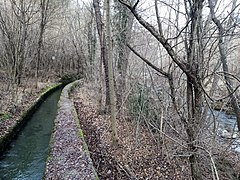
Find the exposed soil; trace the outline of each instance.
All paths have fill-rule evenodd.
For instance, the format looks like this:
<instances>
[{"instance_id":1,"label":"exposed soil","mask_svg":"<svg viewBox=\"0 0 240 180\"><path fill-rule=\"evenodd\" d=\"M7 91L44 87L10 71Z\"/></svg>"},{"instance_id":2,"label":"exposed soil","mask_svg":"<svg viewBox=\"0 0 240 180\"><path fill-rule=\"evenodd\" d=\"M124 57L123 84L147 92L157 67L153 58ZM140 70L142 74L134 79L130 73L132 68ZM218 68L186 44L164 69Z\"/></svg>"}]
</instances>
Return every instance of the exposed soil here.
<instances>
[{"instance_id":1,"label":"exposed soil","mask_svg":"<svg viewBox=\"0 0 240 180\"><path fill-rule=\"evenodd\" d=\"M93 87L86 87L76 90L74 96L74 101L79 117L81 126L83 130L91 155L91 157L100 179L117 179L121 180L128 179L170 179L190 179L189 166L185 158L179 159L167 156L159 145L152 139L152 134L140 126L138 136L136 136L136 123L126 120L118 119L118 124L119 146L114 148L111 145L111 132L109 118L107 115L100 115L97 110L97 98L95 92L98 92Z\"/></svg>"}]
</instances>

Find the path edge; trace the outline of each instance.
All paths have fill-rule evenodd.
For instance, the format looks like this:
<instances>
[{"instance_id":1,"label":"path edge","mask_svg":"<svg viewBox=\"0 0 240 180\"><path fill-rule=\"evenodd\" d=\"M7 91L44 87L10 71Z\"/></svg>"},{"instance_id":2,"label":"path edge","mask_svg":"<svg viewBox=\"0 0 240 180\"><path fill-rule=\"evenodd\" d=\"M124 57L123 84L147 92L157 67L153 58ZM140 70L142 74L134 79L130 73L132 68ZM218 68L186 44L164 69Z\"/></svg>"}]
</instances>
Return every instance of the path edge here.
<instances>
[{"instance_id":1,"label":"path edge","mask_svg":"<svg viewBox=\"0 0 240 180\"><path fill-rule=\"evenodd\" d=\"M99 180L99 178L97 174L97 172L93 164L92 160L90 156L90 152L87 144L85 140L83 131L82 130L80 125L80 121L78 117L77 112L74 105L73 101L70 96L71 96L71 94L75 88L83 86L84 82L84 81L82 78L81 80L77 80L65 86L62 91L58 104L58 110L60 109L63 103L70 103L71 110L73 114L75 122L76 122L78 129L78 133L84 145L84 152L86 155L88 159L89 165L90 165L95 178L95 180ZM47 177L46 173L48 169L48 162L52 159L51 154L53 150L54 138L54 133L53 131L50 139L48 156L46 161L46 165L45 169L44 178L42 179L47 179ZM54 130L56 129L54 123ZM56 120L58 115L57 115L55 119Z\"/></svg>"}]
</instances>

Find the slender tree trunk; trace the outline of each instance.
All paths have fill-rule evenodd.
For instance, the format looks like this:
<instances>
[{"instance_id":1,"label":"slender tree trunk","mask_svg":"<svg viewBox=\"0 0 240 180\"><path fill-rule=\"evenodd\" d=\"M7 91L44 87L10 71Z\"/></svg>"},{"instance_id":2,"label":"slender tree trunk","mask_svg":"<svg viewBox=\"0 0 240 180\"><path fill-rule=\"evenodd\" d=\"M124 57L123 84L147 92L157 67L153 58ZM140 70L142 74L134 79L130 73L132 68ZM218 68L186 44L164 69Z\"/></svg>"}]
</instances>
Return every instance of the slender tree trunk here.
<instances>
[{"instance_id":1,"label":"slender tree trunk","mask_svg":"<svg viewBox=\"0 0 240 180\"><path fill-rule=\"evenodd\" d=\"M229 94L230 100L231 98L231 103L237 118L237 121L238 131L240 131L240 108L238 102L238 100L234 92L233 85L232 81L229 76L229 70L227 60L227 56L226 49L224 46L225 41L224 40L223 35L224 37L224 29L222 25L218 19L216 18L214 10L215 4L211 1L213 0L208 0L209 4L210 11L211 15L213 21L217 27L219 32L219 37L218 46L220 54L220 59L222 64L222 68L224 73L224 78L226 87ZM234 6L233 9L235 8Z\"/></svg>"},{"instance_id":2,"label":"slender tree trunk","mask_svg":"<svg viewBox=\"0 0 240 180\"><path fill-rule=\"evenodd\" d=\"M94 23L94 19L93 10L91 7L91 16L92 14L90 21L88 23L88 57L90 64L89 62L90 68L90 73L89 71L90 76L89 74L90 79L93 79L94 73L94 64L96 52L96 28Z\"/></svg>"},{"instance_id":3,"label":"slender tree trunk","mask_svg":"<svg viewBox=\"0 0 240 180\"><path fill-rule=\"evenodd\" d=\"M109 84L108 69L107 54L108 50L105 48L107 48L106 43L106 36L103 30L103 26L102 17L100 9L99 0L93 0L93 4L95 11L96 21L99 38L101 49L101 57L103 64L105 76L105 84L106 90L105 107L105 111L108 112L110 103L109 88Z\"/></svg>"},{"instance_id":4,"label":"slender tree trunk","mask_svg":"<svg viewBox=\"0 0 240 180\"><path fill-rule=\"evenodd\" d=\"M44 26L41 21L40 29L40 33L38 41L37 54L36 64L35 77L35 82L36 80L35 85L36 89L38 87L39 73L39 68L41 59L41 55L42 43L44 30Z\"/></svg>"},{"instance_id":5,"label":"slender tree trunk","mask_svg":"<svg viewBox=\"0 0 240 180\"><path fill-rule=\"evenodd\" d=\"M108 65L109 88L110 102L111 122L112 132L112 144L113 146L117 146L118 142L117 128L116 113L116 105L115 96L114 85L113 66L113 57L112 53L111 34L111 28L110 23L111 25L110 18L110 0L105 0L104 4L105 8L106 16L105 24L106 24L105 28L106 34L106 43L108 51L107 55L108 55L107 59Z\"/></svg>"},{"instance_id":6,"label":"slender tree trunk","mask_svg":"<svg viewBox=\"0 0 240 180\"><path fill-rule=\"evenodd\" d=\"M27 19L26 15L26 11L25 8L26 4L22 1L20 1L20 7L21 11L20 15L21 21L20 20L21 26L21 30L20 28L21 33L20 40L20 44L18 48L18 52L17 54L18 58L16 70L16 75L17 85L20 85L22 76L24 63L25 59L26 45L27 33L27 29L28 27L26 19Z\"/></svg>"},{"instance_id":7,"label":"slender tree trunk","mask_svg":"<svg viewBox=\"0 0 240 180\"><path fill-rule=\"evenodd\" d=\"M133 24L134 17L132 13L124 6L117 1L116 0L116 4L119 15L118 15L116 24L117 26L119 36L117 37L118 49L118 63L117 65L119 74L117 80L118 80L117 95L117 108L119 112L119 115L122 115L123 111L122 107L126 88L126 80L128 64L128 59L130 52L130 51L127 47L127 45L130 41L131 37L131 33Z\"/></svg>"},{"instance_id":8,"label":"slender tree trunk","mask_svg":"<svg viewBox=\"0 0 240 180\"><path fill-rule=\"evenodd\" d=\"M36 68L35 73L35 85L36 89L38 87L39 73L39 68L41 60L41 54L43 42L43 37L45 29L45 27L47 23L47 11L49 4L49 0L40 0L40 5L41 21L39 27L40 32L39 34L37 50Z\"/></svg>"}]
</instances>

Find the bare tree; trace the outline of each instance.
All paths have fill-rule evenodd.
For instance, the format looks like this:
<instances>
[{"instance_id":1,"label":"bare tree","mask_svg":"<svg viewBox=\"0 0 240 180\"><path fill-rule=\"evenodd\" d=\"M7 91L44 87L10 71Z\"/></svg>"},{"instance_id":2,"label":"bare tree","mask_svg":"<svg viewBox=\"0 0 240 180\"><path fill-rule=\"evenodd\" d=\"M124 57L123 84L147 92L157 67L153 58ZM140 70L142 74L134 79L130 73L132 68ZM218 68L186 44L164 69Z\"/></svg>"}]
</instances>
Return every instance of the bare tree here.
<instances>
[{"instance_id":1,"label":"bare tree","mask_svg":"<svg viewBox=\"0 0 240 180\"><path fill-rule=\"evenodd\" d=\"M97 28L98 32L99 40L101 48L101 62L103 62L104 69L105 75L105 85L106 89L105 104L105 110L108 111L109 106L110 102L109 89L109 82L108 71L107 58L107 54L108 50L106 44L106 35L103 30L103 23L101 11L99 3L99 0L93 0L93 4L95 12Z\"/></svg>"},{"instance_id":2,"label":"bare tree","mask_svg":"<svg viewBox=\"0 0 240 180\"><path fill-rule=\"evenodd\" d=\"M187 53L187 60L183 59L176 53L171 45L164 35L161 19L159 16L158 11L157 0L155 4L158 27L158 30L152 25L142 18L137 10L137 8L139 1L132 5L124 1L118 0L123 4L131 11L139 23L151 33L153 37L155 37L158 42L160 42L165 49L172 60L181 70L187 77L186 87L187 85L187 92L186 96L187 102L187 112L188 112L186 117L179 112L180 119L184 125L188 138L187 142L191 155L189 159L191 165L192 175L194 179L202 179L201 175L201 171L199 167L199 162L197 154L198 149L197 146L197 142L198 134L201 129L203 123L202 116L202 110L203 96L202 83L203 77L202 72L203 60L203 56L201 36L201 30L203 1L199 1L193 0L185 3L186 11L188 15L187 28L189 24L189 35L188 37L185 42Z\"/></svg>"},{"instance_id":3,"label":"bare tree","mask_svg":"<svg viewBox=\"0 0 240 180\"><path fill-rule=\"evenodd\" d=\"M105 109L108 111L110 105L111 118L112 136L112 142L113 146L116 146L118 141L116 116L116 107L115 96L114 85L113 68L113 64L112 62L113 58L111 49L112 49L111 37L110 6L110 2L109 0L105 0L104 3L104 9L105 17L103 22L103 20L100 9L99 2L98 0L93 0L93 4L95 11L96 21L98 32L101 49L101 58L103 62L105 74L106 94L106 105ZM104 21L104 26L103 24Z\"/></svg>"},{"instance_id":4,"label":"bare tree","mask_svg":"<svg viewBox=\"0 0 240 180\"><path fill-rule=\"evenodd\" d=\"M30 41L28 35L29 31L29 26L33 24L33 20L37 12L34 10L36 2L32 0L33 1L26 1L20 0L22 1L9 0L11 1L5 2L5 8L1 10L0 15L0 20L1 24L0 27L4 41L4 47L7 59L11 62L11 68L10 72L12 80L12 83L16 83L18 86L21 82L22 74L24 70L24 66L27 54L28 54L27 43L35 43Z\"/></svg>"},{"instance_id":5,"label":"bare tree","mask_svg":"<svg viewBox=\"0 0 240 180\"><path fill-rule=\"evenodd\" d=\"M225 44L229 42L226 42L226 37L224 40L225 30L222 24L219 19L218 20L215 14L214 9L216 5L217 1L209 0L208 0L211 16L213 21L217 27L219 33L218 44L219 51L220 55L220 60L222 64L223 73L225 81L225 84L230 97L232 106L236 115L237 119L238 130L240 131L240 109L233 85L233 83L229 75L229 70L227 58L227 53L226 49L227 47ZM236 0L235 0L231 3L233 4L232 7L231 13L233 13L236 7ZM231 23L228 23L228 26L230 26L230 28L233 28ZM232 17L233 16L230 16L231 18L230 18L232 22Z\"/></svg>"},{"instance_id":6,"label":"bare tree","mask_svg":"<svg viewBox=\"0 0 240 180\"><path fill-rule=\"evenodd\" d=\"M112 142L113 146L117 146L118 142L117 128L116 113L115 90L114 87L113 64L112 46L111 39L111 27L110 8L110 0L105 0L104 3L104 8L106 13L105 16L105 23L106 45L108 50L107 55L108 65L109 89L110 106L111 118L112 136Z\"/></svg>"},{"instance_id":7,"label":"bare tree","mask_svg":"<svg viewBox=\"0 0 240 180\"><path fill-rule=\"evenodd\" d=\"M49 8L49 0L40 0L40 20L39 31L40 29L39 36L37 46L37 51L36 68L35 72L36 84L36 88L37 88L39 73L39 66L41 59L41 54L43 42L43 37L44 33L48 20L48 16L50 15Z\"/></svg>"},{"instance_id":8,"label":"bare tree","mask_svg":"<svg viewBox=\"0 0 240 180\"><path fill-rule=\"evenodd\" d=\"M127 76L128 60L130 52L126 45L130 42L131 38L131 34L132 30L134 17L133 16L128 9L117 1L115 1L116 10L116 14L114 19L115 21L116 34L117 48L116 50L118 54L117 59L117 67L118 73L116 78L118 86L117 87L117 107L120 112L119 114L122 114L123 110L124 109L120 106L123 106L125 90L126 90L126 80Z\"/></svg>"}]
</instances>

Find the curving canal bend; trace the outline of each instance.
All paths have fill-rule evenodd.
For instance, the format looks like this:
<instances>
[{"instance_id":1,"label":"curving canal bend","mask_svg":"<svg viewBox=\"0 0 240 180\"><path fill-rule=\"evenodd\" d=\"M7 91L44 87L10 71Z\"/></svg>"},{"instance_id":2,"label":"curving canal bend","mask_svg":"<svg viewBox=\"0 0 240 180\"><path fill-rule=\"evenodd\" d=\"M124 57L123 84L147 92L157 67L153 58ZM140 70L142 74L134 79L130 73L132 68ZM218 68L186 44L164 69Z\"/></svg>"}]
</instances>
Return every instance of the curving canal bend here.
<instances>
[{"instance_id":1,"label":"curving canal bend","mask_svg":"<svg viewBox=\"0 0 240 180\"><path fill-rule=\"evenodd\" d=\"M0 163L0 179L15 179L19 180L30 179L39 180L43 178L45 169L45 165L48 154L49 143L51 136L53 128L54 120L56 116L57 112L57 104L62 90L57 90L52 94L43 102L39 108L33 115L26 125L19 134L17 138L11 143L10 148L1 158Z\"/></svg>"}]
</instances>

